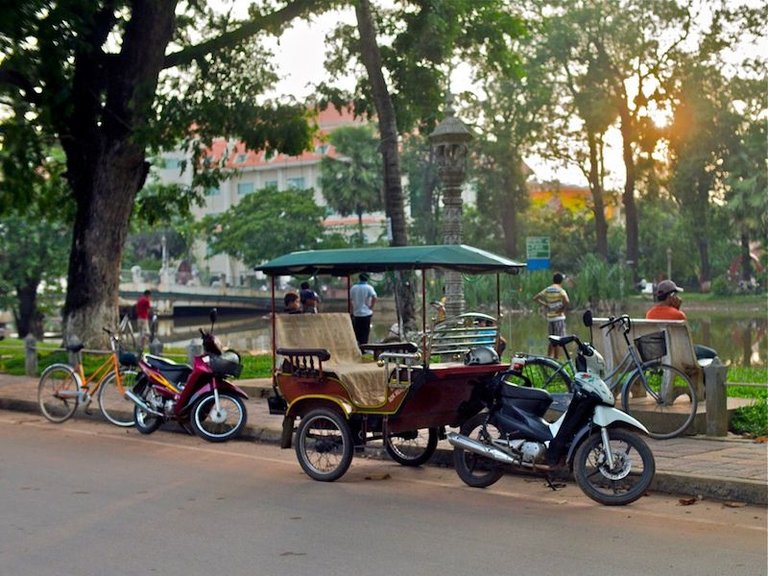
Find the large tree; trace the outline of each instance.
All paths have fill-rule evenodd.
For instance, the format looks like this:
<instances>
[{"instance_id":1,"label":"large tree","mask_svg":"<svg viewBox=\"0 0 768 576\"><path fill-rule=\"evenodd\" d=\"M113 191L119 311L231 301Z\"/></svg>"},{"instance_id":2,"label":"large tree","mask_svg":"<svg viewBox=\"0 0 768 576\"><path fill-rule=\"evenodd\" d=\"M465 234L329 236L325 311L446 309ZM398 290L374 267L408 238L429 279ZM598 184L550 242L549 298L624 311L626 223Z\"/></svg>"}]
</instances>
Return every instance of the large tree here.
<instances>
[{"instance_id":1,"label":"large tree","mask_svg":"<svg viewBox=\"0 0 768 576\"><path fill-rule=\"evenodd\" d=\"M356 215L358 219L358 241L360 245L365 241L363 221L363 214L381 210L383 206L382 195L382 181L381 158L378 148L378 141L369 125L341 127L330 133L329 140L336 150L336 155L322 157L320 183L323 195L329 207L343 216Z\"/></svg>"},{"instance_id":2,"label":"large tree","mask_svg":"<svg viewBox=\"0 0 768 576\"><path fill-rule=\"evenodd\" d=\"M147 149L176 146L182 140L192 147L196 161L205 159L205 146L212 136L239 135L253 149L268 147L295 154L311 144L310 132L302 107L256 100L276 78L269 65L269 52L254 39L261 34L279 32L281 26L295 18L336 4L331 0L298 0L251 4L248 19L240 22L229 14L216 14L203 2L172 0L32 0L1 3L0 44L4 58L0 64L3 146L26 147L34 152L44 148L33 143L37 138L56 138L65 152L70 191L76 205L64 313L65 335L76 334L91 341L100 338L100 327L116 321L120 258L136 196L148 176ZM2 205L8 204L21 174L4 175Z\"/></svg>"}]
</instances>

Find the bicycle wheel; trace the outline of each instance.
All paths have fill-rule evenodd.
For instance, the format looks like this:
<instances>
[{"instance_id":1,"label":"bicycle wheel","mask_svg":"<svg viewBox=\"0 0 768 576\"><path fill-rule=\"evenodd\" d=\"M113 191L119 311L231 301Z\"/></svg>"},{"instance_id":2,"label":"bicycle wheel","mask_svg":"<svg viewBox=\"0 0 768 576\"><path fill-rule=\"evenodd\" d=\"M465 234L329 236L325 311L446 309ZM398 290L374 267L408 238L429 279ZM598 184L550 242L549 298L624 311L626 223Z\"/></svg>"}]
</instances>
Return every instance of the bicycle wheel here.
<instances>
[{"instance_id":1,"label":"bicycle wheel","mask_svg":"<svg viewBox=\"0 0 768 576\"><path fill-rule=\"evenodd\" d=\"M545 389L553 393L564 393L571 392L572 385L572 381L564 366L563 368L557 361L547 357L529 357L521 371L522 376L534 387Z\"/></svg>"},{"instance_id":2,"label":"bicycle wheel","mask_svg":"<svg viewBox=\"0 0 768 576\"><path fill-rule=\"evenodd\" d=\"M645 425L652 437L658 439L666 439L675 437L685 432L692 423L696 415L698 402L695 389L688 376L675 367L655 361L644 364L632 374L622 387L622 409Z\"/></svg>"},{"instance_id":3,"label":"bicycle wheel","mask_svg":"<svg viewBox=\"0 0 768 576\"><path fill-rule=\"evenodd\" d=\"M120 368L120 382L114 372L110 372L101 382L98 393L98 399L99 407L104 417L114 425L122 427L130 427L135 424L134 411L134 403L124 396L125 390L132 390L138 376L138 371L132 368Z\"/></svg>"},{"instance_id":4,"label":"bicycle wheel","mask_svg":"<svg viewBox=\"0 0 768 576\"><path fill-rule=\"evenodd\" d=\"M124 318L121 322L119 328L119 333L118 335L121 348L128 351L137 352L138 350L136 339L130 319Z\"/></svg>"},{"instance_id":5,"label":"bicycle wheel","mask_svg":"<svg viewBox=\"0 0 768 576\"><path fill-rule=\"evenodd\" d=\"M50 422L61 423L68 419L73 415L77 408L79 400L80 382L74 370L66 364L53 364L43 371L38 386L38 403L42 413Z\"/></svg>"}]
</instances>

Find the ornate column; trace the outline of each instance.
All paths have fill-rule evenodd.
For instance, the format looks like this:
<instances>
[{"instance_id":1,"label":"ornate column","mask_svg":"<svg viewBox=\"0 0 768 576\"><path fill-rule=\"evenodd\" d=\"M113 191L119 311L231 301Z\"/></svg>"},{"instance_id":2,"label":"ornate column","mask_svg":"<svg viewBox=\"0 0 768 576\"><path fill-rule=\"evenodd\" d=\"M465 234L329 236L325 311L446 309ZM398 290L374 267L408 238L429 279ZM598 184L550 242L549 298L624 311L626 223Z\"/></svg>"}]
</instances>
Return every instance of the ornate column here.
<instances>
[{"instance_id":1,"label":"ornate column","mask_svg":"<svg viewBox=\"0 0 768 576\"><path fill-rule=\"evenodd\" d=\"M443 219L443 240L445 244L462 244L462 222L463 202L461 189L465 176L468 143L473 137L466 125L454 115L453 99L450 93L446 97L445 117L430 136L442 186L444 208ZM462 313L464 309L464 301L463 280L461 274L456 272L445 272L446 314L450 316Z\"/></svg>"}]
</instances>

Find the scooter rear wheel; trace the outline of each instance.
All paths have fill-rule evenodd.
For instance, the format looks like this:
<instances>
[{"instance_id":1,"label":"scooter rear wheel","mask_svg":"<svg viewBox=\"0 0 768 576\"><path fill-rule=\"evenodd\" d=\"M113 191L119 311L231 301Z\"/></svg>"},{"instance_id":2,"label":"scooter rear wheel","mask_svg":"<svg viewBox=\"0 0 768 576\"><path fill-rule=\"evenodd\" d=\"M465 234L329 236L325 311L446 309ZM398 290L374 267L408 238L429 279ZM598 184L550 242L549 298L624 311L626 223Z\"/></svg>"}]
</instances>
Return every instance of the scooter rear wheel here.
<instances>
[{"instance_id":1,"label":"scooter rear wheel","mask_svg":"<svg viewBox=\"0 0 768 576\"><path fill-rule=\"evenodd\" d=\"M604 505L626 505L643 496L650 485L655 473L655 461L651 450L642 438L636 434L619 428L607 429L613 465L609 467L601 433L597 432L590 435L577 449L574 458L574 477L579 486L588 497Z\"/></svg>"},{"instance_id":2,"label":"scooter rear wheel","mask_svg":"<svg viewBox=\"0 0 768 576\"><path fill-rule=\"evenodd\" d=\"M484 488L490 486L500 480L504 473L499 464L492 460L458 447L454 447L454 467L461 480L469 486L479 488ZM497 428L490 424L486 424L488 419L488 412L482 412L469 419L461 426L460 434L487 445L491 445L494 438L498 438L500 434Z\"/></svg>"}]
</instances>

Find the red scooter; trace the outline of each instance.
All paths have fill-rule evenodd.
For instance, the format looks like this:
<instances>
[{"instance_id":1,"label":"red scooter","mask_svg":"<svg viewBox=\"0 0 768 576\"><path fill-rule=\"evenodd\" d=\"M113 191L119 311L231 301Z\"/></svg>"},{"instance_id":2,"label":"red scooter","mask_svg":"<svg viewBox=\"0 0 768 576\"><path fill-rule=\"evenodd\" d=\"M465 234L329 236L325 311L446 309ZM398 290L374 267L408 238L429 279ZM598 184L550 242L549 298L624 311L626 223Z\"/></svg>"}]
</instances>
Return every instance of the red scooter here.
<instances>
[{"instance_id":1,"label":"red scooter","mask_svg":"<svg viewBox=\"0 0 768 576\"><path fill-rule=\"evenodd\" d=\"M150 354L144 354L138 362L141 373L133 389L126 392L126 397L134 402L135 425L140 433L149 434L155 431L167 420L177 420L186 430L190 427L200 437L211 442L223 442L238 436L246 424L247 414L244 402L248 395L226 379L239 377L242 369L239 355L233 351L222 351L220 341L212 334L217 315L215 308L210 313L211 327L209 331L200 330L204 352L194 358L192 367Z\"/></svg>"}]
</instances>

